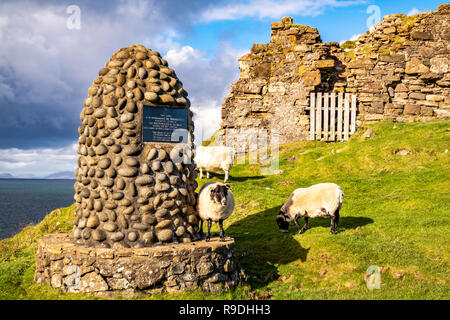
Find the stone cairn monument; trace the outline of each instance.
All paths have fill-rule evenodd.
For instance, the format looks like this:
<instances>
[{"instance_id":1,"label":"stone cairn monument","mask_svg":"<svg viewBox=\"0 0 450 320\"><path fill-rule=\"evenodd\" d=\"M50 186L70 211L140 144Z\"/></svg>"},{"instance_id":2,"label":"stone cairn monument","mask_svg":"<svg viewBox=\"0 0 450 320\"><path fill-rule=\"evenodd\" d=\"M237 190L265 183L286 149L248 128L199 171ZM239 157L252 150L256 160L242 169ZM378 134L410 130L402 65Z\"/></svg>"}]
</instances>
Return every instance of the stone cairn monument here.
<instances>
[{"instance_id":1,"label":"stone cairn monument","mask_svg":"<svg viewBox=\"0 0 450 320\"><path fill-rule=\"evenodd\" d=\"M85 101L85 106L81 115L82 124L79 128L80 138L78 151L80 155L76 172L77 181L75 185L76 215L74 237L78 242L90 245L132 247L148 246L155 242L188 242L198 239L198 223L194 209L195 204L196 174L193 164L184 164L177 148L170 143L173 129L178 127L188 131L185 151L191 159L193 146L193 123L187 95L174 71L158 53L139 46L118 51L99 73L99 77L88 90L89 96Z\"/></svg>"},{"instance_id":2,"label":"stone cairn monument","mask_svg":"<svg viewBox=\"0 0 450 320\"><path fill-rule=\"evenodd\" d=\"M78 167L75 172L75 220L72 234L47 235L40 239L36 259L36 281L43 282L70 292L94 292L110 290L164 288L171 292L199 288L210 292L235 287L237 280L236 264L234 260L234 240L204 242L199 240L198 218L195 209L196 199L197 175L193 161L194 143L192 113L187 95L176 75L159 53L140 45L134 45L117 51L101 70L89 89L80 118L82 122L79 128Z\"/></svg>"}]
</instances>

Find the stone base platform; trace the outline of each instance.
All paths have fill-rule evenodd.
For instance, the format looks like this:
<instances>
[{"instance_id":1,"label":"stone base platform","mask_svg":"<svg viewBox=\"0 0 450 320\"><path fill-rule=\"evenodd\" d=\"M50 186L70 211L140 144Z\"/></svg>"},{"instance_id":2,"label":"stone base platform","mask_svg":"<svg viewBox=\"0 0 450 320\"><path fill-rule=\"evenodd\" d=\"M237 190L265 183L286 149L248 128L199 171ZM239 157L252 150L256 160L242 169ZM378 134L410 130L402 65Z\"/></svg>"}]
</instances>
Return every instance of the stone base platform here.
<instances>
[{"instance_id":1,"label":"stone base platform","mask_svg":"<svg viewBox=\"0 0 450 320\"><path fill-rule=\"evenodd\" d=\"M36 264L35 281L39 283L45 283L55 288L60 288L64 292L103 292L112 290L149 289L164 289L170 292L177 292L199 288L205 291L216 292L233 288L237 285L238 275L234 252L234 239L228 238L223 243L217 238L212 238L210 242L200 241L188 243L170 244L144 248L97 248L80 245L75 243L68 234L50 234L42 237L39 241L36 256Z\"/></svg>"}]
</instances>

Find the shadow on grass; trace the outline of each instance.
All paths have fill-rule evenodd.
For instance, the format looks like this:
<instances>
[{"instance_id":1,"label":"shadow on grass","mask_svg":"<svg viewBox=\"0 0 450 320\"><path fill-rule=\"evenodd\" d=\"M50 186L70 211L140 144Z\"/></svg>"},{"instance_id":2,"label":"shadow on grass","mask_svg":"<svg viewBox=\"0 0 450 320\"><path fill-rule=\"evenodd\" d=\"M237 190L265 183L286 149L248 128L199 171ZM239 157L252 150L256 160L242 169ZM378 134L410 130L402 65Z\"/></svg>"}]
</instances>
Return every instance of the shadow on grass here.
<instances>
[{"instance_id":1,"label":"shadow on grass","mask_svg":"<svg viewBox=\"0 0 450 320\"><path fill-rule=\"evenodd\" d=\"M254 289L262 287L275 280L279 277L278 270L278 265L286 264L297 260L306 261L309 248L303 248L299 242L294 239L292 235L280 232L275 220L279 207L277 206L248 216L240 220L235 222L227 228L226 235L235 238L236 244L236 256L239 263L244 270L248 277L248 284Z\"/></svg>"},{"instance_id":2,"label":"shadow on grass","mask_svg":"<svg viewBox=\"0 0 450 320\"><path fill-rule=\"evenodd\" d=\"M257 176L235 176L229 175L229 179L228 182L243 182L249 180L257 180L265 178L265 177L261 175ZM214 179L222 183L225 177L225 174L215 173L210 172L210 179ZM198 181L206 180L206 173L204 173L203 179L200 180L200 178Z\"/></svg>"},{"instance_id":3,"label":"shadow on grass","mask_svg":"<svg viewBox=\"0 0 450 320\"><path fill-rule=\"evenodd\" d=\"M290 225L290 233L281 233L275 220L280 208L281 207L278 206L253 214L231 224L226 231L227 236L234 237L236 244L236 256L239 263L244 270L248 277L248 283L252 289L257 289L265 286L279 278L278 269L279 265L284 265L299 260L302 262L306 261L310 248L304 248L299 241L293 238L298 232L293 222ZM364 217L341 216L338 229L338 232L345 232L345 230L354 229L374 222L372 219ZM319 218L309 220L310 228L321 227L326 227L328 234L330 225L330 219ZM299 223L303 224L303 220Z\"/></svg>"},{"instance_id":4,"label":"shadow on grass","mask_svg":"<svg viewBox=\"0 0 450 320\"><path fill-rule=\"evenodd\" d=\"M244 176L234 177L230 176L229 179L232 183L232 181L238 182L241 182L249 180L257 180L265 178L264 176L260 175L258 176Z\"/></svg>"},{"instance_id":5,"label":"shadow on grass","mask_svg":"<svg viewBox=\"0 0 450 320\"><path fill-rule=\"evenodd\" d=\"M346 230L355 229L362 226L373 223L374 221L373 219L365 217L340 216L338 227L338 233L345 232ZM309 229L320 227L330 228L330 224L331 222L329 217L319 218L309 219L308 224L308 230L304 231L307 233ZM293 221L290 225L289 232L294 234L298 232ZM304 226L304 219L298 219L300 226Z\"/></svg>"}]
</instances>

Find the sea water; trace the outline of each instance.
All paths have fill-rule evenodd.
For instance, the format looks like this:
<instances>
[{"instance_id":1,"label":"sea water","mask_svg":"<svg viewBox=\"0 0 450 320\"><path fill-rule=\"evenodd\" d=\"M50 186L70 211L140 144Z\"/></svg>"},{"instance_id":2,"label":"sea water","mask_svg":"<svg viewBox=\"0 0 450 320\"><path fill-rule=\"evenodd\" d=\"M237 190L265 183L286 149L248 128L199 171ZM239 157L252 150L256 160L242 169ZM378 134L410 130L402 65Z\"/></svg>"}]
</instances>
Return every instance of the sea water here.
<instances>
[{"instance_id":1,"label":"sea water","mask_svg":"<svg viewBox=\"0 0 450 320\"><path fill-rule=\"evenodd\" d=\"M0 239L10 237L18 232L27 225L38 223L49 213L55 209L69 206L73 204L74 186L75 180L66 180L60 179L54 180L42 179L0 179Z\"/></svg>"}]
</instances>

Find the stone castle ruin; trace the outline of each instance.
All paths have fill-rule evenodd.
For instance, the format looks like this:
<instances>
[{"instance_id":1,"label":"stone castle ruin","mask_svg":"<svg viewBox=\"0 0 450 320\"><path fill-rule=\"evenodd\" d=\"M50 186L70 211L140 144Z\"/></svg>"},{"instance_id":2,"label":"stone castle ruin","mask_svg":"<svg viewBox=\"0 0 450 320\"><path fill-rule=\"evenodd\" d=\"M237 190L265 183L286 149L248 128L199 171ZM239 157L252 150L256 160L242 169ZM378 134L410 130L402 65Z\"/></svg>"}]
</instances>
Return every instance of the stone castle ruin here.
<instances>
[{"instance_id":1,"label":"stone castle ruin","mask_svg":"<svg viewBox=\"0 0 450 320\"><path fill-rule=\"evenodd\" d=\"M254 44L250 52L239 59L240 79L231 85L231 90L222 107L222 131L229 129L239 130L256 129L278 130L280 137L280 143L309 139L310 116L309 111L311 92L343 92L357 95L357 123L384 120L407 121L419 118L427 120L450 115L450 75L449 70L450 4L440 5L436 12L426 12L412 16L397 14L387 16L355 41L348 41L341 45L336 42L323 43L317 29L293 23L292 17L284 17L281 22L272 22L271 27L271 39L269 44Z\"/></svg>"},{"instance_id":2,"label":"stone castle ruin","mask_svg":"<svg viewBox=\"0 0 450 320\"><path fill-rule=\"evenodd\" d=\"M80 118L82 122L79 128L78 166L76 170L74 227L71 234L50 234L40 238L36 255L35 280L69 292L101 292L113 290L140 289L166 290L172 292L199 288L206 291L216 291L233 288L237 284L238 276L234 253L234 240L219 241L213 238L211 242L200 241L196 204L197 175L193 161L194 145L192 113L187 95L176 75L159 53L140 45L134 45L117 51L106 63L89 89Z\"/></svg>"}]
</instances>

